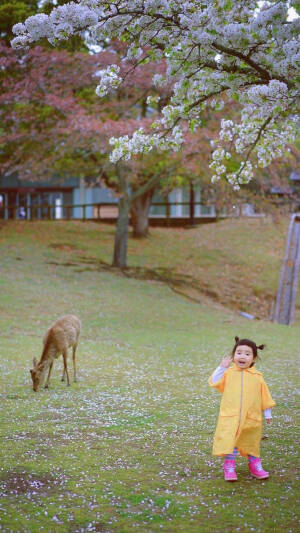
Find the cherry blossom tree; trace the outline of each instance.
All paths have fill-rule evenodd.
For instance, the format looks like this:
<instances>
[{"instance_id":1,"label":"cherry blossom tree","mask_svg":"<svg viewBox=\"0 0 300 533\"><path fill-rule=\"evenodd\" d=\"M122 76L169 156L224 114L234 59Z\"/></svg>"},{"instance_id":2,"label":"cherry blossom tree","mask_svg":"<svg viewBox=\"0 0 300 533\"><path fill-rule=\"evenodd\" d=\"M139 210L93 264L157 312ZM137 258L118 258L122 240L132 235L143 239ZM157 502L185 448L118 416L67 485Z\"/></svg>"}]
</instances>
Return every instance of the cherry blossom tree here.
<instances>
[{"instance_id":1,"label":"cherry blossom tree","mask_svg":"<svg viewBox=\"0 0 300 533\"><path fill-rule=\"evenodd\" d=\"M164 64L140 65L126 80L116 95L109 95L100 100L95 92L99 73L114 59L120 61L121 68L126 68L118 57L126 45L115 42L106 50L93 54L45 49L40 46L19 54L0 41L0 110L2 119L0 165L0 172L7 175L17 172L20 177L38 181L61 176L63 180L68 175L76 175L104 182L119 194L119 216L116 233L114 257L114 265L124 267L127 260L127 240L130 208L133 214L132 219L135 236L146 236L148 228L148 214L153 193L162 178L171 173L166 161L166 153L149 156L140 156L119 165L109 163L107 155L110 150L109 137L131 132L142 124L146 126L152 122L146 115L149 108L145 101L149 92L158 92L152 84L153 71L164 72ZM167 99L169 89L159 89L162 100Z\"/></svg>"},{"instance_id":2,"label":"cherry blossom tree","mask_svg":"<svg viewBox=\"0 0 300 533\"><path fill-rule=\"evenodd\" d=\"M183 142L186 124L192 131L201 125L203 110L209 105L216 109L222 107L224 99L240 102L241 107L240 120L222 119L219 137L215 141L211 165L214 183L223 177L236 188L252 179L255 167L265 167L275 158L281 156L287 142L292 142L296 132L300 77L299 0L208 0L204 3L199 0L79 0L53 9L49 15L39 14L28 18L24 24L16 24L13 29L16 36L12 43L13 47L25 47L43 38L54 44L81 32L93 43L101 45L111 39L117 39L129 44L127 58L136 60L136 68L141 62L166 60L167 65L166 75L154 74L154 83L160 86L167 82L174 85L171 102L161 108L161 116L152 123L152 130L138 129L132 134L112 138L111 162L128 161L133 154L146 153L152 150L178 150ZM112 63L102 74L97 93L101 97L120 86L124 77L119 65ZM231 157L235 151L241 158L237 167L232 169ZM142 55L146 47L147 56Z\"/></svg>"}]
</instances>

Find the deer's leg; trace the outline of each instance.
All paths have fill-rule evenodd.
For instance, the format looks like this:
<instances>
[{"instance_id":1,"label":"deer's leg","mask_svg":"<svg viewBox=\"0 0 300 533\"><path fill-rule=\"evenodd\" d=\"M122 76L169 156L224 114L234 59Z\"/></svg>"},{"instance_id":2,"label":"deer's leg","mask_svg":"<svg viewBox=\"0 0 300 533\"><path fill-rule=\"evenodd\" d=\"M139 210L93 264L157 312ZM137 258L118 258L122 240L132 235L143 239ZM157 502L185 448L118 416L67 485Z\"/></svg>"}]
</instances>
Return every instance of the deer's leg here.
<instances>
[{"instance_id":1,"label":"deer's leg","mask_svg":"<svg viewBox=\"0 0 300 533\"><path fill-rule=\"evenodd\" d=\"M68 386L70 386L70 382L67 366L67 350L63 351L64 370L64 374L65 372L67 376L67 382Z\"/></svg>"},{"instance_id":2,"label":"deer's leg","mask_svg":"<svg viewBox=\"0 0 300 533\"><path fill-rule=\"evenodd\" d=\"M61 380L63 383L65 380L65 372L66 374L65 370L65 366L63 362L63 372Z\"/></svg>"},{"instance_id":3,"label":"deer's leg","mask_svg":"<svg viewBox=\"0 0 300 533\"><path fill-rule=\"evenodd\" d=\"M76 353L77 345L76 343L73 347L73 353L72 357L73 361L74 379L74 382L77 382L76 371L76 361L75 357Z\"/></svg>"},{"instance_id":4,"label":"deer's leg","mask_svg":"<svg viewBox=\"0 0 300 533\"><path fill-rule=\"evenodd\" d=\"M47 380L44 388L48 388L50 380L50 377L53 365L53 360L50 364L49 369Z\"/></svg>"}]
</instances>

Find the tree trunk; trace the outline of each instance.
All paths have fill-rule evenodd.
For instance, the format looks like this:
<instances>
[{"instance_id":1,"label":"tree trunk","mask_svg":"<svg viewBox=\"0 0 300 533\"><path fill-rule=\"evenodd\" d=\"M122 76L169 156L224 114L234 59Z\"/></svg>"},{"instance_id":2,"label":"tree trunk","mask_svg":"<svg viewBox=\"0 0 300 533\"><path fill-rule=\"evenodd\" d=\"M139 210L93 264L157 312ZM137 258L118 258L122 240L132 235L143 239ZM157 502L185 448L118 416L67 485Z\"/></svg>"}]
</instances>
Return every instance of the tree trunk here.
<instances>
[{"instance_id":1,"label":"tree trunk","mask_svg":"<svg viewBox=\"0 0 300 533\"><path fill-rule=\"evenodd\" d=\"M117 267L122 269L127 267L127 258L128 236L129 217L131 206L138 198L144 196L149 190L153 193L159 180L159 175L157 174L152 177L148 182L139 189L133 193L131 189L130 182L125 175L125 167L120 164L116 164L116 170L119 180L119 187L122 195L119 201L119 211L115 237L114 250L114 254L112 266ZM150 200L149 208L151 203L151 198ZM148 216L147 218L147 224L148 222Z\"/></svg>"},{"instance_id":2,"label":"tree trunk","mask_svg":"<svg viewBox=\"0 0 300 533\"><path fill-rule=\"evenodd\" d=\"M143 238L148 236L149 232L149 212L151 205L154 189L151 189L142 195L135 198L132 203L131 210L131 218L133 229L133 237L138 238Z\"/></svg>"},{"instance_id":3,"label":"tree trunk","mask_svg":"<svg viewBox=\"0 0 300 533\"><path fill-rule=\"evenodd\" d=\"M131 203L131 192L130 187L125 175L124 168L120 164L116 164L116 169L119 180L120 189L122 194L119 200L119 207L117 224L114 245L114 253L112 266L117 267L122 269L127 267L127 259L128 237L129 216Z\"/></svg>"},{"instance_id":4,"label":"tree trunk","mask_svg":"<svg viewBox=\"0 0 300 533\"><path fill-rule=\"evenodd\" d=\"M130 202L129 198L126 193L119 201L119 211L114 244L114 253L113 262L112 266L120 268L127 268L127 259L128 237L129 216L130 206Z\"/></svg>"}]
</instances>

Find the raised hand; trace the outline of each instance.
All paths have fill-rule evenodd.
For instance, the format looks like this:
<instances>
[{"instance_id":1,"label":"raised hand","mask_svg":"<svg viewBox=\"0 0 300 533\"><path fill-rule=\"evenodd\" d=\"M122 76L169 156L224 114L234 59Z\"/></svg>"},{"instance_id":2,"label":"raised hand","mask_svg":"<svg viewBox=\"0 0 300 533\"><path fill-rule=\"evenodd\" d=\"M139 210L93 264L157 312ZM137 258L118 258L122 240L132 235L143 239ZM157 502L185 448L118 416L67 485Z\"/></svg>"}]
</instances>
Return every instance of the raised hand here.
<instances>
[{"instance_id":1,"label":"raised hand","mask_svg":"<svg viewBox=\"0 0 300 533\"><path fill-rule=\"evenodd\" d=\"M232 362L232 357L228 356L227 356L223 358L220 364L220 366L224 368L228 368Z\"/></svg>"}]
</instances>

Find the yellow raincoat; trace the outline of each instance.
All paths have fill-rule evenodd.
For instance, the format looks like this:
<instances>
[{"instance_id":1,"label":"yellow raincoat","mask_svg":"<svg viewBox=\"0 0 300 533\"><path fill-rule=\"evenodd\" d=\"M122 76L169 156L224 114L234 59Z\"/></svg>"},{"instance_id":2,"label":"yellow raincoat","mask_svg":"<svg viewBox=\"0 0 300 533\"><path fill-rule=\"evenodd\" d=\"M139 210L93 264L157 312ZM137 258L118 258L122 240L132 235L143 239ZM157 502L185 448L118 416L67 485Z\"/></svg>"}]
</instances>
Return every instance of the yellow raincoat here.
<instances>
[{"instance_id":1,"label":"yellow raincoat","mask_svg":"<svg viewBox=\"0 0 300 533\"><path fill-rule=\"evenodd\" d=\"M252 455L256 457L260 457L260 445L262 426L262 411L275 405L268 388L263 378L262 374L253 367L246 369L241 369L235 364L224 372L224 376L213 384L209 377L209 385L215 388L223 394L221 402L219 416L215 433L213 447L213 455L222 455L231 454L235 446L243 456Z\"/></svg>"}]
</instances>

